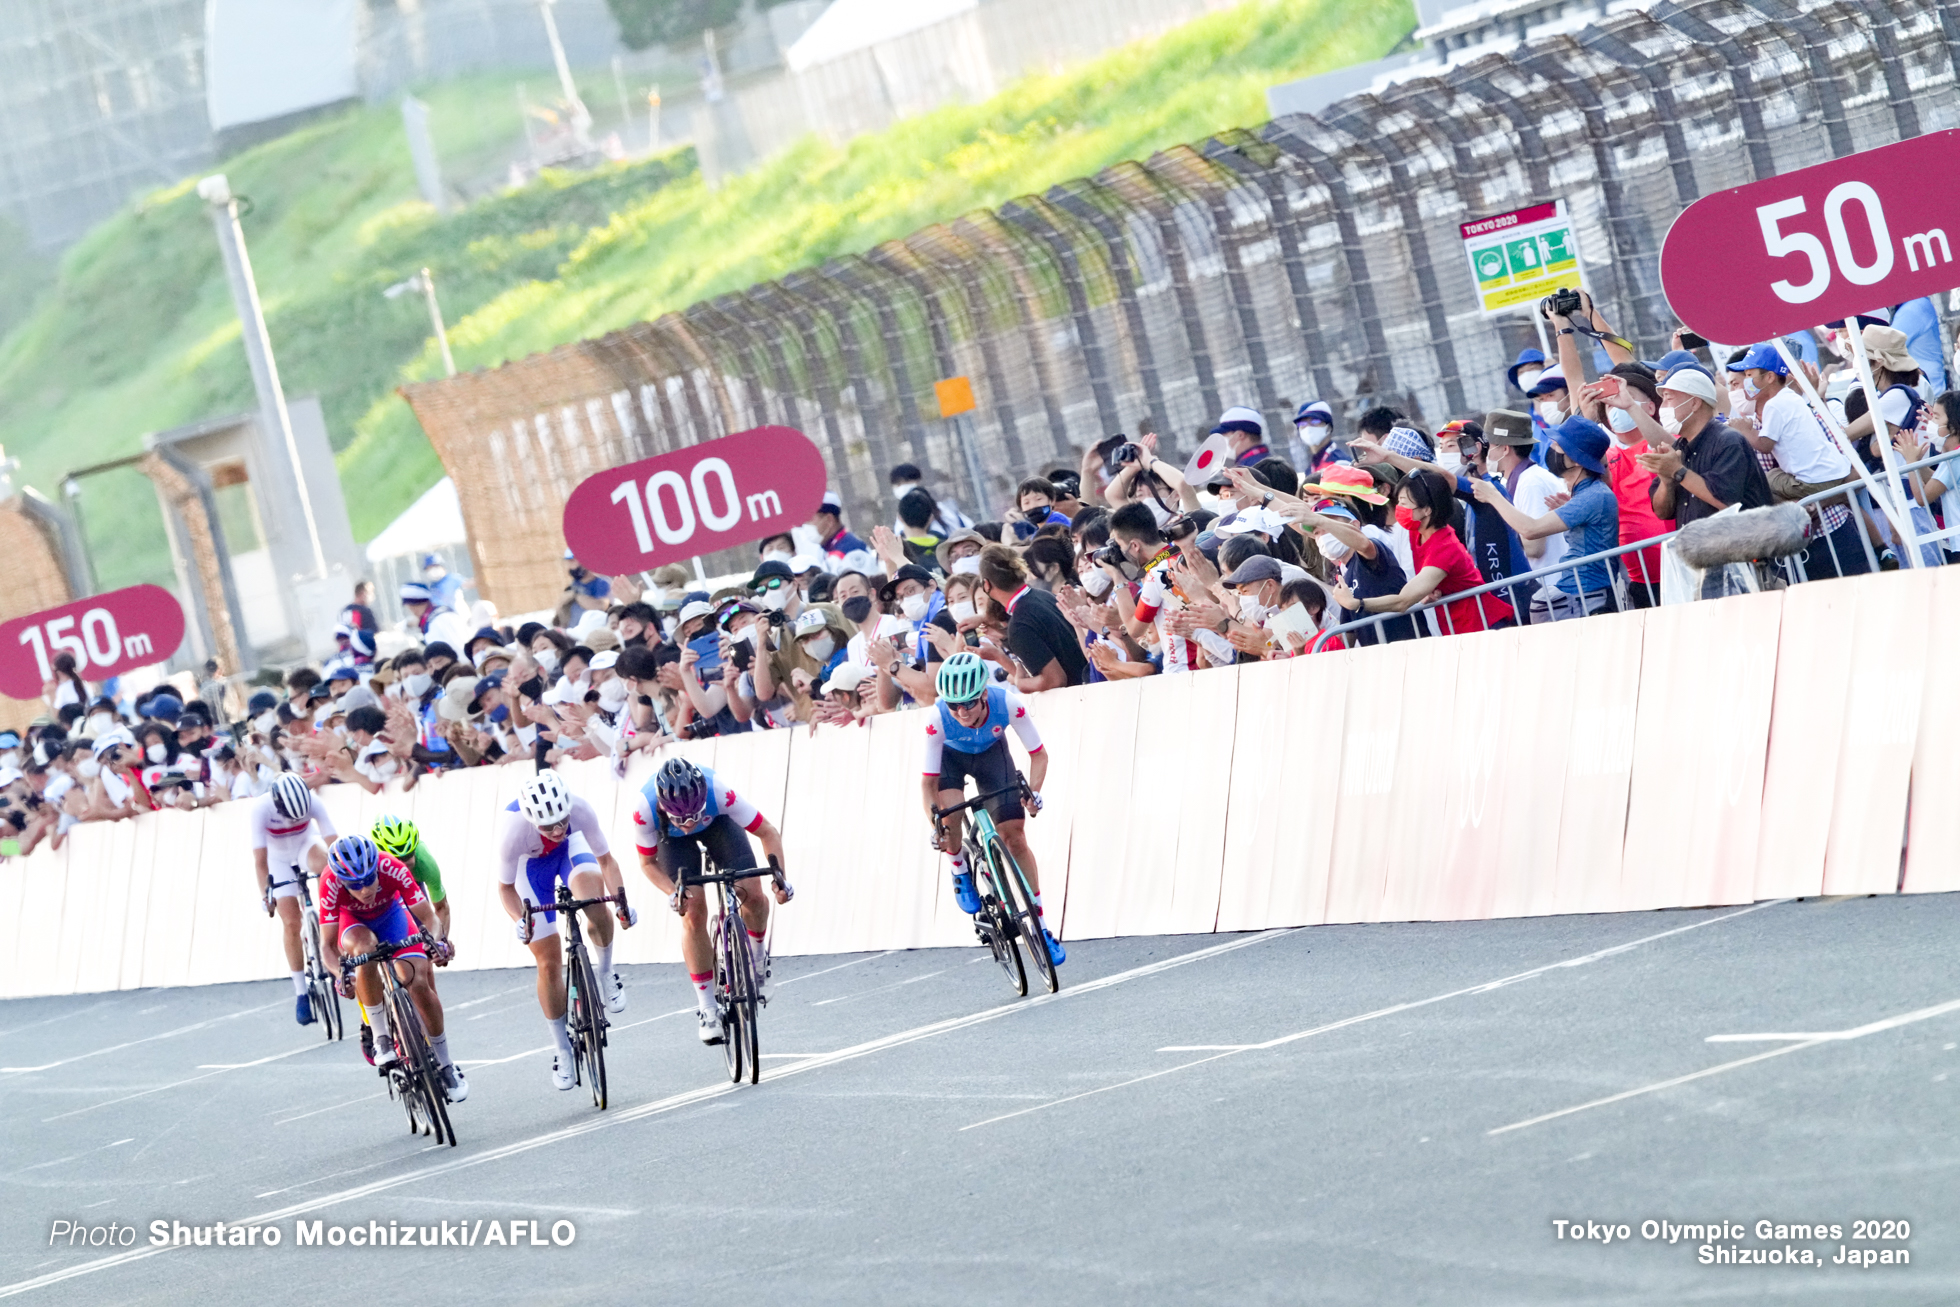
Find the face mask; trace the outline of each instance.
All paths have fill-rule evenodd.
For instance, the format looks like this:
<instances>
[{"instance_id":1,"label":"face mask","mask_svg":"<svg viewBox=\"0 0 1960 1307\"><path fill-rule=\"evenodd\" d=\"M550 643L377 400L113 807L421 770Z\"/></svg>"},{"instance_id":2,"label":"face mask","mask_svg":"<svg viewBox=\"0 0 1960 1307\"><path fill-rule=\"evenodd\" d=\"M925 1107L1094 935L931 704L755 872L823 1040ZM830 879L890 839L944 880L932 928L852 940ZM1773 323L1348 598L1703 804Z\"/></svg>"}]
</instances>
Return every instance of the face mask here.
<instances>
[{"instance_id":1,"label":"face mask","mask_svg":"<svg viewBox=\"0 0 1960 1307\"><path fill-rule=\"evenodd\" d=\"M1092 598L1100 599L1108 593L1113 586L1113 582L1105 571L1098 567L1082 575L1081 582L1084 589Z\"/></svg>"},{"instance_id":2,"label":"face mask","mask_svg":"<svg viewBox=\"0 0 1960 1307\"><path fill-rule=\"evenodd\" d=\"M918 483L893 483L891 488L895 500L901 499L911 490L916 487Z\"/></svg>"},{"instance_id":3,"label":"face mask","mask_svg":"<svg viewBox=\"0 0 1960 1307\"><path fill-rule=\"evenodd\" d=\"M1754 400L1760 393L1760 388L1752 379L1745 377L1743 383L1743 393L1746 398Z\"/></svg>"},{"instance_id":4,"label":"face mask","mask_svg":"<svg viewBox=\"0 0 1960 1307\"><path fill-rule=\"evenodd\" d=\"M1412 509L1398 504L1395 513L1395 520L1403 529L1413 534L1419 529Z\"/></svg>"},{"instance_id":5,"label":"face mask","mask_svg":"<svg viewBox=\"0 0 1960 1307\"><path fill-rule=\"evenodd\" d=\"M1535 384L1541 374L1542 370L1520 370L1518 374L1518 384L1521 390L1527 393Z\"/></svg>"},{"instance_id":6,"label":"face mask","mask_svg":"<svg viewBox=\"0 0 1960 1307\"><path fill-rule=\"evenodd\" d=\"M555 649L547 647L546 649L535 651L533 657L541 669L547 672L553 671L559 666L559 655ZM417 690L411 693L419 693Z\"/></svg>"},{"instance_id":7,"label":"face mask","mask_svg":"<svg viewBox=\"0 0 1960 1307\"><path fill-rule=\"evenodd\" d=\"M95 778L101 770L101 764L96 758L81 758L77 764L77 771L85 778Z\"/></svg>"},{"instance_id":8,"label":"face mask","mask_svg":"<svg viewBox=\"0 0 1960 1307\"><path fill-rule=\"evenodd\" d=\"M19 767L21 759L21 754L19 750L9 750L0 753L0 767L13 768Z\"/></svg>"},{"instance_id":9,"label":"face mask","mask_svg":"<svg viewBox=\"0 0 1960 1307\"><path fill-rule=\"evenodd\" d=\"M1608 426L1613 433L1628 433L1636 430L1636 423L1630 410L1611 408L1608 412Z\"/></svg>"},{"instance_id":10,"label":"face mask","mask_svg":"<svg viewBox=\"0 0 1960 1307\"><path fill-rule=\"evenodd\" d=\"M980 570L980 557L976 554L963 557L954 562L951 570L953 574L978 575Z\"/></svg>"},{"instance_id":11,"label":"face mask","mask_svg":"<svg viewBox=\"0 0 1960 1307\"><path fill-rule=\"evenodd\" d=\"M404 677L401 682L405 695L410 698L418 699L430 689L432 682L432 677L426 673L411 674Z\"/></svg>"},{"instance_id":12,"label":"face mask","mask_svg":"<svg viewBox=\"0 0 1960 1307\"><path fill-rule=\"evenodd\" d=\"M1557 425L1563 420L1563 411L1561 406L1557 401L1551 400L1539 401L1536 407L1537 411L1542 421L1548 426Z\"/></svg>"},{"instance_id":13,"label":"face mask","mask_svg":"<svg viewBox=\"0 0 1960 1307\"><path fill-rule=\"evenodd\" d=\"M1340 564L1353 552L1344 542L1337 539L1329 533L1320 532L1309 537L1329 563Z\"/></svg>"},{"instance_id":14,"label":"face mask","mask_svg":"<svg viewBox=\"0 0 1960 1307\"><path fill-rule=\"evenodd\" d=\"M827 661L835 649L835 641L833 636L827 632L808 641L804 646L807 653L819 663Z\"/></svg>"},{"instance_id":15,"label":"face mask","mask_svg":"<svg viewBox=\"0 0 1960 1307\"><path fill-rule=\"evenodd\" d=\"M1659 410L1659 421L1664 430L1671 435L1679 435L1684 424L1678 409L1672 406L1665 406Z\"/></svg>"},{"instance_id":16,"label":"face mask","mask_svg":"<svg viewBox=\"0 0 1960 1307\"><path fill-rule=\"evenodd\" d=\"M860 624L867 620L871 614L872 602L870 598L865 596L854 596L842 602L841 608L846 619L856 624Z\"/></svg>"},{"instance_id":17,"label":"face mask","mask_svg":"<svg viewBox=\"0 0 1960 1307\"><path fill-rule=\"evenodd\" d=\"M1249 624L1261 624L1273 610L1270 606L1253 600L1246 600L1241 602L1240 609L1240 619Z\"/></svg>"},{"instance_id":18,"label":"face mask","mask_svg":"<svg viewBox=\"0 0 1960 1307\"><path fill-rule=\"evenodd\" d=\"M1459 451L1439 450L1435 456L1437 466L1446 473L1454 477L1459 474L1464 466L1464 462Z\"/></svg>"},{"instance_id":19,"label":"face mask","mask_svg":"<svg viewBox=\"0 0 1960 1307\"><path fill-rule=\"evenodd\" d=\"M749 644L752 649L760 650L762 646L762 639L765 628L763 623L753 622L736 638Z\"/></svg>"},{"instance_id":20,"label":"face mask","mask_svg":"<svg viewBox=\"0 0 1960 1307\"><path fill-rule=\"evenodd\" d=\"M601 709L609 713L617 712L624 704L628 693L625 684L616 678L607 682L598 690Z\"/></svg>"},{"instance_id":21,"label":"face mask","mask_svg":"<svg viewBox=\"0 0 1960 1307\"><path fill-rule=\"evenodd\" d=\"M974 604L969 601L962 600L950 604L947 610L956 623L970 620L977 616L977 611ZM1107 585L1107 577L1103 581Z\"/></svg>"},{"instance_id":22,"label":"face mask","mask_svg":"<svg viewBox=\"0 0 1960 1307\"><path fill-rule=\"evenodd\" d=\"M1546 451L1545 464L1546 469L1556 476L1562 477L1573 465L1560 449L1553 448Z\"/></svg>"},{"instance_id":23,"label":"face mask","mask_svg":"<svg viewBox=\"0 0 1960 1307\"><path fill-rule=\"evenodd\" d=\"M928 596L923 594L913 594L900 599L901 610L907 620L917 623L925 618L929 604Z\"/></svg>"},{"instance_id":24,"label":"face mask","mask_svg":"<svg viewBox=\"0 0 1960 1307\"><path fill-rule=\"evenodd\" d=\"M98 735L111 728L115 720L112 715L104 713L92 714L88 719L88 726L91 733Z\"/></svg>"},{"instance_id":25,"label":"face mask","mask_svg":"<svg viewBox=\"0 0 1960 1307\"><path fill-rule=\"evenodd\" d=\"M1501 455L1493 453L1486 460L1486 474L1493 479L1498 479L1503 476Z\"/></svg>"},{"instance_id":26,"label":"face mask","mask_svg":"<svg viewBox=\"0 0 1960 1307\"><path fill-rule=\"evenodd\" d=\"M432 581L440 580L446 573L444 568L438 566L425 569L425 579Z\"/></svg>"},{"instance_id":27,"label":"face mask","mask_svg":"<svg viewBox=\"0 0 1960 1307\"><path fill-rule=\"evenodd\" d=\"M762 561L780 561L786 564L791 561L792 555L789 551L781 550L766 551L762 556Z\"/></svg>"},{"instance_id":28,"label":"face mask","mask_svg":"<svg viewBox=\"0 0 1960 1307\"><path fill-rule=\"evenodd\" d=\"M773 611L781 611L786 607L788 596L788 587L780 587L764 593L761 599L762 606Z\"/></svg>"},{"instance_id":29,"label":"face mask","mask_svg":"<svg viewBox=\"0 0 1960 1307\"><path fill-rule=\"evenodd\" d=\"M159 764L166 761L168 754L164 745L160 743L154 743L146 747L145 756L149 762Z\"/></svg>"}]
</instances>

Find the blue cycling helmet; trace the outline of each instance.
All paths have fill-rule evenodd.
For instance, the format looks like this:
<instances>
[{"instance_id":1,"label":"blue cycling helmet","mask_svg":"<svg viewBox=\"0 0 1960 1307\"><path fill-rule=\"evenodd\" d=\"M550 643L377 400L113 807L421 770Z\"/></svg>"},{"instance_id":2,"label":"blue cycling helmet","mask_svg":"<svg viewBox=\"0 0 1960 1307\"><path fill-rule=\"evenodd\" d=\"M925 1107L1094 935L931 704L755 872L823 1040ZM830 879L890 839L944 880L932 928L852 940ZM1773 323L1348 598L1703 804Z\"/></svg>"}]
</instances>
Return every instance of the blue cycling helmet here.
<instances>
[{"instance_id":1,"label":"blue cycling helmet","mask_svg":"<svg viewBox=\"0 0 1960 1307\"><path fill-rule=\"evenodd\" d=\"M664 812L681 821L693 821L705 811L708 798L707 780L700 768L686 758L674 757L663 763L656 776L655 785L659 808Z\"/></svg>"},{"instance_id":2,"label":"blue cycling helmet","mask_svg":"<svg viewBox=\"0 0 1960 1307\"><path fill-rule=\"evenodd\" d=\"M328 864L342 884L352 889L363 889L374 884L378 878L380 853L375 844L365 836L349 835L337 840L328 852Z\"/></svg>"}]
</instances>

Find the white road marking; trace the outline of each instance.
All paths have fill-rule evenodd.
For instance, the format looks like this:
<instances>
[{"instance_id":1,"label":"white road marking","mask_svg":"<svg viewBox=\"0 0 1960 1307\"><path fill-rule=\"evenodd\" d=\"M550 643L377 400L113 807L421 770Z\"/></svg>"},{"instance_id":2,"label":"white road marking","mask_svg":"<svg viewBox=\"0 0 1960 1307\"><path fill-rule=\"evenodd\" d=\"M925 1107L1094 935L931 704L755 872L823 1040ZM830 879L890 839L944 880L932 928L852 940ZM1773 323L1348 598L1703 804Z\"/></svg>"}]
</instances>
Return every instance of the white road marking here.
<instances>
[{"instance_id":1,"label":"white road marking","mask_svg":"<svg viewBox=\"0 0 1960 1307\"><path fill-rule=\"evenodd\" d=\"M1705 1038L1706 1043L1793 1042L1827 1041L1851 1037L1848 1032L1814 1032L1810 1033L1753 1033L1714 1035Z\"/></svg>"},{"instance_id":2,"label":"white road marking","mask_svg":"<svg viewBox=\"0 0 1960 1307\"><path fill-rule=\"evenodd\" d=\"M76 1160L94 1153L134 1141L130 1138L126 1138L92 1149L86 1150L82 1153L35 1164L22 1168L22 1172L48 1168Z\"/></svg>"},{"instance_id":3,"label":"white road marking","mask_svg":"<svg viewBox=\"0 0 1960 1307\"><path fill-rule=\"evenodd\" d=\"M1160 1053L1211 1051L1243 1051L1260 1046L1249 1044L1220 1044L1218 1045L1186 1045L1166 1046L1155 1050Z\"/></svg>"},{"instance_id":4,"label":"white road marking","mask_svg":"<svg viewBox=\"0 0 1960 1307\"><path fill-rule=\"evenodd\" d=\"M118 1051L131 1047L204 1029L248 1015L284 1006L288 998L283 997L273 1003L261 1005L201 1021L149 1036L66 1058L38 1066L16 1067L0 1067L0 1073L22 1073L42 1071Z\"/></svg>"},{"instance_id":5,"label":"white road marking","mask_svg":"<svg viewBox=\"0 0 1960 1307\"><path fill-rule=\"evenodd\" d=\"M1479 995L1561 969L1580 966L1615 956L1640 946L1745 915L1789 900L1773 900L1719 916L1705 919L1571 959L1545 965L1510 976L1426 998L1398 1004L1343 1019L1261 1043L1228 1047L1209 1056L1113 1084L1050 1100L1041 1104L960 1127L960 1133L1139 1084L1245 1052L1274 1048L1341 1029L1460 997Z\"/></svg>"},{"instance_id":6,"label":"white road marking","mask_svg":"<svg viewBox=\"0 0 1960 1307\"><path fill-rule=\"evenodd\" d=\"M1801 1041L1758 1054L1630 1090L1487 1131L1487 1136L1495 1136L1669 1088L1790 1053L1834 1042L1860 1038L1960 1010L1959 999L1879 1020L1851 1030L1798 1037Z\"/></svg>"},{"instance_id":7,"label":"white road marking","mask_svg":"<svg viewBox=\"0 0 1960 1307\"><path fill-rule=\"evenodd\" d=\"M720 1079L714 1084L635 1107L588 1118L579 1123L479 1153L452 1158L397 1175L305 1201L232 1224L266 1224L357 1200L407 1184L518 1155L591 1132L667 1113L734 1092L740 1087ZM1237 936L1225 942L1082 983L1076 987L921 1026L792 1064L775 1073L771 1083L790 1077L1057 1002L1072 999L1294 933L1287 929ZM171 1251L169 1245L135 1249L0 1286L0 1297L9 1297ZM256 1195L262 1199L322 1181L316 1180ZM377 1166L400 1159L388 1158L371 1165Z\"/></svg>"},{"instance_id":8,"label":"white road marking","mask_svg":"<svg viewBox=\"0 0 1960 1307\"><path fill-rule=\"evenodd\" d=\"M204 1080L233 1070L256 1066L294 1056L322 1047L322 1044L311 1043L301 1048L263 1058L253 1062L211 1070L203 1075L161 1085L43 1119L42 1123L48 1123L72 1117Z\"/></svg>"},{"instance_id":9,"label":"white road marking","mask_svg":"<svg viewBox=\"0 0 1960 1307\"><path fill-rule=\"evenodd\" d=\"M509 989L501 990L485 996L459 1004L451 1005L445 1004L445 1013L452 1013L485 1003L531 987L527 986L517 986Z\"/></svg>"},{"instance_id":10,"label":"white road marking","mask_svg":"<svg viewBox=\"0 0 1960 1307\"><path fill-rule=\"evenodd\" d=\"M894 955L902 950L890 950L885 952L862 958L820 970L777 981L770 982L777 987L785 986Z\"/></svg>"},{"instance_id":11,"label":"white road marking","mask_svg":"<svg viewBox=\"0 0 1960 1307\"><path fill-rule=\"evenodd\" d=\"M527 1050L503 1058L475 1060L469 1059L456 1059L457 1065L468 1067L499 1065L553 1051L557 1048L555 1044Z\"/></svg>"},{"instance_id":12,"label":"white road marking","mask_svg":"<svg viewBox=\"0 0 1960 1307\"><path fill-rule=\"evenodd\" d=\"M886 992L914 983L946 974L946 969L928 973L871 989L815 1002L812 1007L829 1005Z\"/></svg>"}]
</instances>

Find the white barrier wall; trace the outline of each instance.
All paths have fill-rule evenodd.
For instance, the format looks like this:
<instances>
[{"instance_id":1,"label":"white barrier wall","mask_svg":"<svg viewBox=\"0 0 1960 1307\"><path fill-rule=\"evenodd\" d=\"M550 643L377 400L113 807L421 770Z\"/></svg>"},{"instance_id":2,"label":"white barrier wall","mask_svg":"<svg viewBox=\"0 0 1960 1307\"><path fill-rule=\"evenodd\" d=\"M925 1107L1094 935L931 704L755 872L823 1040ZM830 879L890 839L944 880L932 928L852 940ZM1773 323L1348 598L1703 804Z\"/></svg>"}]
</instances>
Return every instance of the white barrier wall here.
<instances>
[{"instance_id":1,"label":"white barrier wall","mask_svg":"<svg viewBox=\"0 0 1960 1307\"><path fill-rule=\"evenodd\" d=\"M1960 645L1960 568L1814 583L1783 592L1228 669L1047 692L1031 700L1052 757L1044 813L1029 824L1049 912L1067 938L1244 930L1334 922L1463 919L1739 903L1784 896L1960 890L1960 698L1932 652ZM0 899L14 942L0 962L0 996L269 979L286 971L277 928L259 906L242 803L76 828L62 850L0 863ZM901 712L860 727L759 733L676 746L756 801L781 827L797 899L777 913L773 946L784 955L970 944L971 925L953 904L943 858L929 850L919 784L924 715ZM364 830L383 811L414 819L443 868L460 968L529 966L498 900L492 852L497 820L532 770L522 765L468 770L381 795L332 785L322 795L340 830ZM606 820L642 923L619 937L622 962L678 961L677 921L638 870L631 813L654 763L643 759L623 782L597 761L560 769Z\"/></svg>"}]
</instances>

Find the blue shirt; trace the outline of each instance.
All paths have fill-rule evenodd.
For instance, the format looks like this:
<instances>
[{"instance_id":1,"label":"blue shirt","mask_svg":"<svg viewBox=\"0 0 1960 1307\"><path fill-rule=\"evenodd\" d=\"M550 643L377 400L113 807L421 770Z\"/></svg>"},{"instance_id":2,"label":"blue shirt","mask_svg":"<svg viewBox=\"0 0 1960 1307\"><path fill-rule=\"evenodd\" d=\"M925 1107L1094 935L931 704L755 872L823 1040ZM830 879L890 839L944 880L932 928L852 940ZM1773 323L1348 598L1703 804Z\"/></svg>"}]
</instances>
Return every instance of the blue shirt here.
<instances>
[{"instance_id":1,"label":"blue shirt","mask_svg":"<svg viewBox=\"0 0 1960 1307\"><path fill-rule=\"evenodd\" d=\"M1922 371L1927 388L1922 388L1922 393L1936 395L1947 388L1947 369L1942 354L1937 312L1930 298L1922 297L1899 306L1893 315L1892 326L1906 335L1907 350Z\"/></svg>"},{"instance_id":2,"label":"blue shirt","mask_svg":"<svg viewBox=\"0 0 1960 1307\"><path fill-rule=\"evenodd\" d=\"M994 684L985 691L988 708L987 715L977 727L967 727L956 720L943 697L936 704L945 741L944 747L963 754L981 754L1003 741L1005 730L1009 723L1005 688Z\"/></svg>"},{"instance_id":3,"label":"blue shirt","mask_svg":"<svg viewBox=\"0 0 1960 1307\"><path fill-rule=\"evenodd\" d=\"M1618 501L1603 477L1586 477L1572 490L1570 500L1555 511L1568 528L1565 533L1566 561L1616 548L1619 543ZM1581 588L1588 593L1605 589L1611 584L1609 563L1602 561L1582 565L1576 570L1559 573L1556 587L1565 594L1577 594Z\"/></svg>"}]
</instances>

